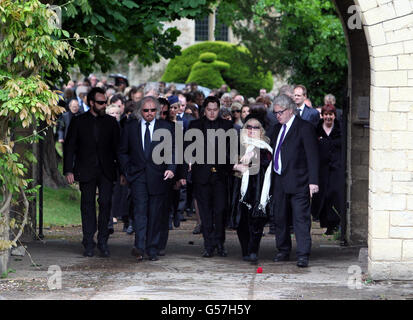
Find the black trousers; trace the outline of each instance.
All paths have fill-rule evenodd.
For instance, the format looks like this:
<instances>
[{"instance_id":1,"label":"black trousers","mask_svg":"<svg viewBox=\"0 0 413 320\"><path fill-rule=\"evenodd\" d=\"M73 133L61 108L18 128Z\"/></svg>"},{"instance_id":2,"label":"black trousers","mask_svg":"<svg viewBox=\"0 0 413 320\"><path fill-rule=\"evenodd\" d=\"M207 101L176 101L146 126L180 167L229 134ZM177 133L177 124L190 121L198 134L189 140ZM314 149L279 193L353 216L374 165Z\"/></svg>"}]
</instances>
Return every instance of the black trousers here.
<instances>
[{"instance_id":1,"label":"black trousers","mask_svg":"<svg viewBox=\"0 0 413 320\"><path fill-rule=\"evenodd\" d=\"M134 218L133 220L135 232L135 241L134 246L143 253L145 252L149 255L158 255L161 233L161 221L167 213L167 194L161 194L153 195L149 194L146 181L143 174L142 175L130 183L134 212Z\"/></svg>"},{"instance_id":2,"label":"black trousers","mask_svg":"<svg viewBox=\"0 0 413 320\"><path fill-rule=\"evenodd\" d=\"M239 208L241 217L240 218L239 224L237 229L237 233L241 247L242 251L242 256L248 256L252 253L258 254L259 249L265 225L269 219L261 218L252 218L248 210L244 205L240 205Z\"/></svg>"},{"instance_id":3,"label":"black trousers","mask_svg":"<svg viewBox=\"0 0 413 320\"><path fill-rule=\"evenodd\" d=\"M176 194L176 190L173 190L172 187L171 187L166 198L166 212L161 216L160 221L160 229L161 227L160 235L160 239L158 247L158 251L167 249L166 248L169 235L169 220L170 216L173 212L174 208L173 207L173 202L176 197L174 194Z\"/></svg>"},{"instance_id":4,"label":"black trousers","mask_svg":"<svg viewBox=\"0 0 413 320\"><path fill-rule=\"evenodd\" d=\"M87 182L80 182L81 200L81 213L83 237L82 245L83 244L85 248L91 248L95 246L94 237L96 231L98 231L97 240L99 246L108 244L107 243L109 236L108 224L111 212L113 182L105 177L103 173L97 172L94 179ZM99 210L98 219L96 213L96 189L98 189L99 195L98 200Z\"/></svg>"},{"instance_id":5,"label":"black trousers","mask_svg":"<svg viewBox=\"0 0 413 320\"><path fill-rule=\"evenodd\" d=\"M212 174L206 184L194 184L195 197L197 200L202 227L204 242L205 250L212 251L217 245L225 243L225 213L227 201L227 191L226 180L218 176L218 174Z\"/></svg>"},{"instance_id":6,"label":"black trousers","mask_svg":"<svg viewBox=\"0 0 413 320\"><path fill-rule=\"evenodd\" d=\"M275 178L273 192L274 202L274 216L275 228L276 246L279 252L289 254L292 246L290 231L290 221L292 221L296 239L296 257L307 257L310 255L311 247L311 214L309 189L304 192L293 194L285 193L282 186L280 177L275 173Z\"/></svg>"},{"instance_id":7,"label":"black trousers","mask_svg":"<svg viewBox=\"0 0 413 320\"><path fill-rule=\"evenodd\" d=\"M127 220L129 214L128 209L128 186L126 185L121 185L119 179L118 179L114 185L112 201L112 217L113 217L127 221Z\"/></svg>"}]
</instances>

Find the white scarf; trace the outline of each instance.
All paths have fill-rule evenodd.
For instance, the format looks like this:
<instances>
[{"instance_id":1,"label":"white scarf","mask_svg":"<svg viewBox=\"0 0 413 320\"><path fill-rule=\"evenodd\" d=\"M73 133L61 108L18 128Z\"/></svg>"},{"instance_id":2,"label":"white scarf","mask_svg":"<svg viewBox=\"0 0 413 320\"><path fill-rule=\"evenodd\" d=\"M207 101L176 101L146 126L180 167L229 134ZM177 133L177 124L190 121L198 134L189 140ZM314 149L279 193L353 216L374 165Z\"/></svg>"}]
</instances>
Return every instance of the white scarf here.
<instances>
[{"instance_id":1,"label":"white scarf","mask_svg":"<svg viewBox=\"0 0 413 320\"><path fill-rule=\"evenodd\" d=\"M271 176L272 160L267 168L264 179L264 181L261 193L260 202L259 208L264 210L269 200L269 192L271 181ZM272 153L273 153L273 150L269 144L262 140L258 139L251 138L247 136L243 137L242 142L245 145L247 145L245 154L249 153L256 147L260 149L266 149ZM242 202L248 187L249 179L249 169L243 173L241 183L241 197L240 201Z\"/></svg>"}]
</instances>

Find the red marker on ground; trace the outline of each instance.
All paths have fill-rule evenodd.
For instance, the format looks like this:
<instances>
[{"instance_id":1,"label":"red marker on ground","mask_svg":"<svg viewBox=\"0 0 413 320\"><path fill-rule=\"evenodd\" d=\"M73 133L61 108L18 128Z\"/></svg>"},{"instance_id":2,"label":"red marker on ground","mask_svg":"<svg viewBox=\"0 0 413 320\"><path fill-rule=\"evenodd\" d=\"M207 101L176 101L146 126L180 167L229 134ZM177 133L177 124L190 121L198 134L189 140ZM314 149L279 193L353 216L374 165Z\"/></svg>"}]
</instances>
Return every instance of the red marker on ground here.
<instances>
[{"instance_id":1,"label":"red marker on ground","mask_svg":"<svg viewBox=\"0 0 413 320\"><path fill-rule=\"evenodd\" d=\"M257 273L262 273L263 271L262 267L258 267L257 269Z\"/></svg>"}]
</instances>

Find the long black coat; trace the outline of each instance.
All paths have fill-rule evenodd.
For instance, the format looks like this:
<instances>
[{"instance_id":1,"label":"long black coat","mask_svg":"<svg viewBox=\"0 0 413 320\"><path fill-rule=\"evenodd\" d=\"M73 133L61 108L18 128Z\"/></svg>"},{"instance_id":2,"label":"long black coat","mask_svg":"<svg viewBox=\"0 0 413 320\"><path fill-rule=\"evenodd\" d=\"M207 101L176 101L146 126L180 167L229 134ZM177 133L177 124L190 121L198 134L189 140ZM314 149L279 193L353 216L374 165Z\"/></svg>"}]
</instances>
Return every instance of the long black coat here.
<instances>
[{"instance_id":1,"label":"long black coat","mask_svg":"<svg viewBox=\"0 0 413 320\"><path fill-rule=\"evenodd\" d=\"M316 218L320 218L320 226L324 228L337 226L340 221L339 213L341 209L344 192L343 185L343 167L341 157L342 141L340 123L336 119L332 130L328 136L323 128L323 119L319 123L316 132L317 132L320 161L320 174L319 193L314 196L312 204L312 215Z\"/></svg>"},{"instance_id":2,"label":"long black coat","mask_svg":"<svg viewBox=\"0 0 413 320\"><path fill-rule=\"evenodd\" d=\"M76 181L83 182L87 182L94 178L96 168L99 166L106 178L112 181L116 181L118 168L117 157L117 151L119 140L119 126L115 118L105 114L104 116L94 117L89 111L78 116L72 118L64 144L64 173L73 173Z\"/></svg>"}]
</instances>

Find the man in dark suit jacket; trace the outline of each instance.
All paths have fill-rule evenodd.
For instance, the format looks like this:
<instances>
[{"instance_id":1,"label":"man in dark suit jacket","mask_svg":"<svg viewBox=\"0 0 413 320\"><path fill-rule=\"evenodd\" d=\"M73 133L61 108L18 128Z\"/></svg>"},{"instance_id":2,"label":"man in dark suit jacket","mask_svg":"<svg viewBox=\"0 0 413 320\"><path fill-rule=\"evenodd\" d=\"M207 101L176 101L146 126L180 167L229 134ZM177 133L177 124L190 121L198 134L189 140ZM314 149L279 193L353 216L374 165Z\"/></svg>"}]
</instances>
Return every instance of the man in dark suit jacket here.
<instances>
[{"instance_id":1,"label":"man in dark suit jacket","mask_svg":"<svg viewBox=\"0 0 413 320\"><path fill-rule=\"evenodd\" d=\"M116 119L106 114L105 110L107 101L104 90L100 88L93 88L89 93L87 99L90 110L72 119L64 145L64 173L69 184L79 180L81 195L81 209L83 238L82 242L85 248L84 255L90 257L94 255L95 243L93 239L97 229L98 230L97 241L101 256L106 257L110 255L107 244L109 234L108 225L111 209L112 187L117 175L117 151L119 140L119 127ZM96 229L96 187L99 191L99 215Z\"/></svg>"},{"instance_id":2,"label":"man in dark suit jacket","mask_svg":"<svg viewBox=\"0 0 413 320\"><path fill-rule=\"evenodd\" d=\"M307 121L311 123L316 128L320 120L320 115L318 111L317 110L310 107L305 104L305 99L307 99L307 89L302 85L297 85L294 89L294 102L296 103L297 109L297 115L299 115L302 119Z\"/></svg>"},{"instance_id":3,"label":"man in dark suit jacket","mask_svg":"<svg viewBox=\"0 0 413 320\"><path fill-rule=\"evenodd\" d=\"M227 198L227 176L232 170L230 150L231 139L226 136L224 149L218 148L217 138L213 139L208 139L207 130L214 130L223 129L226 133L232 129L233 140L232 143L238 143L237 135L235 130L231 121L223 119L219 117L220 102L218 98L210 96L205 99L202 108L205 112L205 116L200 119L194 120L190 123L188 132L192 129L197 129L201 131L204 139L204 157L201 163L191 163L192 179L194 187L194 196L197 200L202 226L205 250L202 257L212 257L216 248L219 256L226 257L227 253L224 247L225 237L225 213ZM208 162L208 148L215 148L215 158ZM219 153L224 152L224 159L225 163L219 163ZM184 167L184 172L183 176L187 177L189 168L187 163ZM187 141L185 148L192 143ZM185 184L185 179L183 179L182 183Z\"/></svg>"},{"instance_id":4,"label":"man in dark suit jacket","mask_svg":"<svg viewBox=\"0 0 413 320\"><path fill-rule=\"evenodd\" d=\"M150 95L141 100L141 120L133 119L126 122L122 132L119 150L119 159L122 172L130 186L134 210L134 217L135 241L132 255L136 256L138 262L143 260L145 251L151 261L158 261L159 246L161 227L161 221L168 213L166 205L171 180L174 176L176 167L174 163L174 129L172 124L166 121L156 119L156 115L161 110L158 100ZM170 161L159 163L155 157L154 149L162 142L165 137L159 141L153 140L154 135L158 129L168 130L171 138L171 157Z\"/></svg>"},{"instance_id":5,"label":"man in dark suit jacket","mask_svg":"<svg viewBox=\"0 0 413 320\"><path fill-rule=\"evenodd\" d=\"M313 126L308 122L295 115L296 109L294 101L286 95L281 95L274 100L274 111L279 122L275 130L272 142L274 152L272 180L276 241L278 252L274 259L275 262L288 260L291 250L290 221L292 221L296 237L296 243L297 267L307 267L311 248L311 236L310 232L311 224L310 199L314 193L318 192L319 160L317 138Z\"/></svg>"},{"instance_id":6,"label":"man in dark suit jacket","mask_svg":"<svg viewBox=\"0 0 413 320\"><path fill-rule=\"evenodd\" d=\"M67 135L68 129L71 121L73 117L78 115L82 113L82 112L79 107L79 104L77 99L72 99L68 102L68 106L69 110L61 115L58 121L58 126L57 130L58 136L58 142L63 143Z\"/></svg>"}]
</instances>

